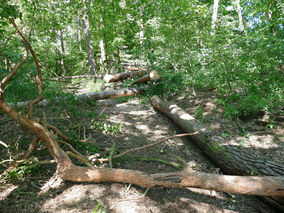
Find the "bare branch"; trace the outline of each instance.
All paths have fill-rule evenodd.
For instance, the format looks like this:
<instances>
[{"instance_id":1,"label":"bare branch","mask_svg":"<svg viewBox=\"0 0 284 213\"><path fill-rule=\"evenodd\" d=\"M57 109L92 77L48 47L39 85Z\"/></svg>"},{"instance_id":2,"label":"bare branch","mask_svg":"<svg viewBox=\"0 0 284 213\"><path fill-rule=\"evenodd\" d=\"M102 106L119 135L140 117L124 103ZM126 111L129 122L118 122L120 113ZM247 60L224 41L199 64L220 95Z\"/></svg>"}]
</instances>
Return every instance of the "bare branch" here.
<instances>
[{"instance_id":1,"label":"bare branch","mask_svg":"<svg viewBox=\"0 0 284 213\"><path fill-rule=\"evenodd\" d=\"M134 148L126 151L120 154L113 156L112 159L115 159L123 156L132 152L138 151L144 149L149 148L153 146L164 142L170 139L180 137L190 136L198 134L198 132L193 132L195 133L189 133L179 134L171 136L168 137L161 140L157 142L155 142L151 144L140 147ZM104 159L99 159L100 162L104 162L109 161L109 158L102 158Z\"/></svg>"},{"instance_id":2,"label":"bare branch","mask_svg":"<svg viewBox=\"0 0 284 213\"><path fill-rule=\"evenodd\" d=\"M15 23L13 19L14 18L10 18L10 20L14 27L18 32L20 36L21 36L25 43L27 47L30 51L32 55L36 66L38 77L38 85L37 83L38 89L38 97L32 101L28 104L29 106L29 115L32 119L32 111L33 105L39 102L42 98L42 91L43 93L42 86L42 80L41 69L38 60L34 51L32 47L29 42L24 35L21 30Z\"/></svg>"}]
</instances>

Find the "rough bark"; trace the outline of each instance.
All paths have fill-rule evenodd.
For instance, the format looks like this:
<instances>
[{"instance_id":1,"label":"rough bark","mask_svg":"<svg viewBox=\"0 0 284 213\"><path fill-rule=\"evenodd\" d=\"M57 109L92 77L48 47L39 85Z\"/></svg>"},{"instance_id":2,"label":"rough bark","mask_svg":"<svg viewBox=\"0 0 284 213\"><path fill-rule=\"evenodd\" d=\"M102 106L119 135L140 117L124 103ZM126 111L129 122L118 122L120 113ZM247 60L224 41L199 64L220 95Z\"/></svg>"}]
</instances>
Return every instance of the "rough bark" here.
<instances>
[{"instance_id":1,"label":"rough bark","mask_svg":"<svg viewBox=\"0 0 284 213\"><path fill-rule=\"evenodd\" d=\"M122 97L133 96L140 94L146 91L147 87L138 87L136 88L127 88L116 90L111 90L99 92L93 92L82 94L76 96L75 99L83 99L100 100L105 99ZM39 106L45 106L47 105L52 101L48 99L43 99L36 105ZM21 102L17 102L16 107L18 108L22 108L27 105L30 101L23 101ZM59 97L55 97L55 101L58 102L62 99ZM12 103L8 103L9 106L13 107L15 105Z\"/></svg>"},{"instance_id":2,"label":"rough bark","mask_svg":"<svg viewBox=\"0 0 284 213\"><path fill-rule=\"evenodd\" d=\"M83 19L82 19L84 23L84 32L86 47L88 60L89 70L89 74L91 75L96 73L96 65L94 55L93 47L91 43L90 29L90 25L88 13L87 6L87 0L83 0Z\"/></svg>"},{"instance_id":3,"label":"rough bark","mask_svg":"<svg viewBox=\"0 0 284 213\"><path fill-rule=\"evenodd\" d=\"M227 174L242 175L251 175L251 173L256 175L279 176L284 176L284 166L280 164L261 158L254 157L253 155L247 153L238 147L226 144L226 143L222 137L216 137L197 120L176 105L163 101L157 96L152 96L151 101L152 105L159 110L164 113L180 126L185 132L200 132L196 135L190 136L191 140L219 167Z\"/></svg>"},{"instance_id":4,"label":"rough bark","mask_svg":"<svg viewBox=\"0 0 284 213\"><path fill-rule=\"evenodd\" d=\"M93 92L77 96L80 98L87 99L98 100L105 99L122 97L133 96L140 94L146 91L147 87L139 87L135 88L125 88L117 90L111 90L100 92Z\"/></svg>"},{"instance_id":5,"label":"rough bark","mask_svg":"<svg viewBox=\"0 0 284 213\"><path fill-rule=\"evenodd\" d=\"M131 72L120 73L112 75L109 74L105 75L104 79L106 83L119 81L124 79L136 76L142 76L146 74L148 72L144 70L141 71Z\"/></svg>"},{"instance_id":6,"label":"rough bark","mask_svg":"<svg viewBox=\"0 0 284 213\"><path fill-rule=\"evenodd\" d=\"M90 79L95 77L96 78L100 78L101 80L102 76L103 75L97 74L95 75L84 75L68 76L63 76L51 78L45 78L42 80L54 81L59 80L70 79L85 78L90 78Z\"/></svg>"}]
</instances>

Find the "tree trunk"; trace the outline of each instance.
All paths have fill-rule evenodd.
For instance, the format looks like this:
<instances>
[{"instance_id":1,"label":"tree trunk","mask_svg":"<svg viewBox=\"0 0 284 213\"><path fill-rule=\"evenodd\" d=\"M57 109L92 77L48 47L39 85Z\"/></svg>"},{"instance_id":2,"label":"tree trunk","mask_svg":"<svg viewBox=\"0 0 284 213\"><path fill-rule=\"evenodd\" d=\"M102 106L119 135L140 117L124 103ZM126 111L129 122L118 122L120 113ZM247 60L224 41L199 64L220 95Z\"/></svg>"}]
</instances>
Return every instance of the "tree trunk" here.
<instances>
[{"instance_id":1,"label":"tree trunk","mask_svg":"<svg viewBox=\"0 0 284 213\"><path fill-rule=\"evenodd\" d=\"M104 78L105 82L109 83L110 82L114 82L122 80L128 78L136 76L142 76L148 72L144 70L140 71L134 72L129 72L114 74L115 75L106 74Z\"/></svg>"},{"instance_id":2,"label":"tree trunk","mask_svg":"<svg viewBox=\"0 0 284 213\"><path fill-rule=\"evenodd\" d=\"M219 167L227 174L246 175L251 175L252 173L256 175L279 176L284 176L284 166L280 164L275 163L262 158L257 158L249 154L244 152L241 148L234 146L226 144L222 137L215 136L208 130L197 120L176 105L163 101L157 96L152 96L151 101L152 105L159 110L164 113L180 126L185 132L199 132L199 134L191 136L190 137L193 142Z\"/></svg>"},{"instance_id":3,"label":"tree trunk","mask_svg":"<svg viewBox=\"0 0 284 213\"><path fill-rule=\"evenodd\" d=\"M88 60L89 70L89 74L92 75L96 74L96 63L95 63L93 47L91 43L90 30L90 26L88 12L86 0L83 0L83 11L84 15L83 16L84 28L84 32L86 47Z\"/></svg>"},{"instance_id":4,"label":"tree trunk","mask_svg":"<svg viewBox=\"0 0 284 213\"><path fill-rule=\"evenodd\" d=\"M112 90L100 92L94 92L86 93L75 96L75 99L85 99L100 100L105 99L122 97L133 96L140 94L144 92L145 92L148 87L144 86L144 87L131 88L127 88L116 90ZM49 104L51 100L47 99L43 99L36 105L39 106L45 106ZM27 105L30 101L24 101L20 102L17 102L16 106L18 107L16 108L22 108ZM61 100L61 97L54 97L55 101L58 102ZM8 103L9 106L13 107L15 104L11 103Z\"/></svg>"},{"instance_id":5,"label":"tree trunk","mask_svg":"<svg viewBox=\"0 0 284 213\"><path fill-rule=\"evenodd\" d=\"M80 12L78 12L78 26L77 33L78 39L79 49L80 53L84 52L82 50L82 43L81 45L82 40L81 33L82 29L81 24L81 19Z\"/></svg>"},{"instance_id":6,"label":"tree trunk","mask_svg":"<svg viewBox=\"0 0 284 213\"><path fill-rule=\"evenodd\" d=\"M242 17L242 9L240 5L240 0L236 0L236 4L238 15L239 29L240 32L243 32L244 28Z\"/></svg>"},{"instance_id":7,"label":"tree trunk","mask_svg":"<svg viewBox=\"0 0 284 213\"><path fill-rule=\"evenodd\" d=\"M213 12L212 17L212 23L211 28L212 30L211 35L214 35L215 33L215 27L217 19L218 10L219 4L219 0L214 0Z\"/></svg>"},{"instance_id":8,"label":"tree trunk","mask_svg":"<svg viewBox=\"0 0 284 213\"><path fill-rule=\"evenodd\" d=\"M67 72L66 68L65 59L65 55L64 40L64 30L62 30L64 29L60 30L60 36L61 52L61 62L63 73L64 77L65 76Z\"/></svg>"},{"instance_id":9,"label":"tree trunk","mask_svg":"<svg viewBox=\"0 0 284 213\"><path fill-rule=\"evenodd\" d=\"M133 86L134 84L146 82L151 80L154 81L160 80L160 76L156 70L154 70L150 72L151 73L140 78L135 81L134 81L127 86Z\"/></svg>"}]
</instances>

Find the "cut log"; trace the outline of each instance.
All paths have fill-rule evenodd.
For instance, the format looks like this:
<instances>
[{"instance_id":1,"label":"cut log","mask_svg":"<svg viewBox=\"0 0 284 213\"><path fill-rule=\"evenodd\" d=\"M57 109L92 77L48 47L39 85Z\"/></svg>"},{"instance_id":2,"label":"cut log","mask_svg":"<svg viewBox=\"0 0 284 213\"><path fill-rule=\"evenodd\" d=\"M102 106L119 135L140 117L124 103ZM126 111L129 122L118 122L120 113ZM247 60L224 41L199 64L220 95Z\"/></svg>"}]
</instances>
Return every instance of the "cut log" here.
<instances>
[{"instance_id":1,"label":"cut log","mask_svg":"<svg viewBox=\"0 0 284 213\"><path fill-rule=\"evenodd\" d=\"M138 67L134 67L128 66L127 69L129 71L133 71L131 72L135 71L139 71L139 68Z\"/></svg>"},{"instance_id":2,"label":"cut log","mask_svg":"<svg viewBox=\"0 0 284 213\"><path fill-rule=\"evenodd\" d=\"M100 100L105 99L122 97L133 96L140 94L144 92L145 92L148 87L144 86L144 87L131 88L127 88L116 90L111 90L99 92L93 92L81 94L76 96L75 99L83 99ZM51 101L50 99L44 99L38 103L37 106L44 106L48 105ZM20 102L17 102L16 106L18 107L16 108L22 108L27 105L30 101L24 101ZM55 97L55 102L59 103L58 102L62 99L59 97ZM8 105L12 106L12 107L16 105L13 103L8 103Z\"/></svg>"},{"instance_id":3,"label":"cut log","mask_svg":"<svg viewBox=\"0 0 284 213\"><path fill-rule=\"evenodd\" d=\"M237 176L221 175L197 172L193 172L191 169L178 172L164 173L148 174L132 170L107 168L103 169L95 169L76 166L73 164L69 167L62 168L63 172L59 170L59 173L64 180L79 182L112 182L129 183L149 188L157 186L161 186L174 188L189 187L206 189L220 191L237 194L263 195L284 196L284 177L245 177Z\"/></svg>"},{"instance_id":4,"label":"cut log","mask_svg":"<svg viewBox=\"0 0 284 213\"><path fill-rule=\"evenodd\" d=\"M71 79L86 78L102 78L102 76L98 74L94 75L84 75L68 76L64 76L52 78L46 78L42 80L46 81L44 80L49 81L58 81L67 79Z\"/></svg>"},{"instance_id":5,"label":"cut log","mask_svg":"<svg viewBox=\"0 0 284 213\"><path fill-rule=\"evenodd\" d=\"M125 97L130 96L134 96L142 93L145 92L148 87L144 86L145 87L129 88L125 88L117 90L111 90L100 92L93 92L85 94L79 95L78 98L89 99L94 100L98 100L112 98Z\"/></svg>"},{"instance_id":6,"label":"cut log","mask_svg":"<svg viewBox=\"0 0 284 213\"><path fill-rule=\"evenodd\" d=\"M142 71L128 72L120 73L112 75L109 74L105 75L104 79L106 83L119 81L124 79L136 76L142 76L148 73L146 72L148 71L143 70Z\"/></svg>"},{"instance_id":7,"label":"cut log","mask_svg":"<svg viewBox=\"0 0 284 213\"><path fill-rule=\"evenodd\" d=\"M160 76L156 70L154 70L150 72L150 74L144 76L135 81L134 81L127 86L133 86L134 84L146 82L151 80L154 81L160 80Z\"/></svg>"},{"instance_id":8,"label":"cut log","mask_svg":"<svg viewBox=\"0 0 284 213\"><path fill-rule=\"evenodd\" d=\"M254 157L253 155L247 153L238 147L226 144L226 143L222 137L218 137L213 135L211 131L207 130L200 122L183 110L176 105L163 101L157 96L153 96L151 99L151 102L154 107L164 113L175 122L186 132L199 132L197 135L189 136L194 143L219 167L227 174L242 175L249 175L253 174L256 175L279 176L284 176L284 166L280 164L267 160L268 159Z\"/></svg>"}]
</instances>

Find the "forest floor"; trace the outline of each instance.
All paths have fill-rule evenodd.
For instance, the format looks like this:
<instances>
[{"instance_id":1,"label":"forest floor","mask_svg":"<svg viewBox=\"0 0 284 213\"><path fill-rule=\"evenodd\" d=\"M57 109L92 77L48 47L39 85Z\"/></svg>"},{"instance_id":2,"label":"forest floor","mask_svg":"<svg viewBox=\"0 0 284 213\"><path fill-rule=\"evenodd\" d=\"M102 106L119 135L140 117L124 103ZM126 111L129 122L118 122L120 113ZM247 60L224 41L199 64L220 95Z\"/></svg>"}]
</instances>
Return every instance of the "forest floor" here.
<instances>
[{"instance_id":1,"label":"forest floor","mask_svg":"<svg viewBox=\"0 0 284 213\"><path fill-rule=\"evenodd\" d=\"M268 212L275 212L254 196L236 195L208 190L188 188L180 189L155 188L148 191L144 188L117 183L84 183L62 182L55 174L56 164L42 164L33 168L25 167L17 171L17 178L13 177L1 182L0 189L0 212L82 212L114 212L121 213L142 212L155 213L164 212L175 213L190 212L257 212L255 207L260 206ZM38 115L45 110L47 121L57 127L77 143L71 143L76 149L86 154L108 155L115 142L115 151L119 153L135 147L143 146L182 132L171 120L153 108L147 101L143 102L137 98L125 99L99 101L96 106L86 102L76 103L77 115L70 119L66 110L58 105L44 107L37 111ZM283 164L284 160L283 123L279 123L272 129L265 127L254 118L236 123L225 118L222 109L217 106L214 101L217 95L213 92L200 92L195 96L189 96L185 98L175 98L174 102L201 121L204 125L217 135L225 138L228 143L240 146L257 157L264 157ZM153 159L160 159L170 162L175 161L177 156L185 160L194 170L211 173L218 172L218 168L196 147L186 138L175 138L150 148L131 153L121 159L113 161L113 168L131 169L151 173L168 172L181 170L158 162ZM0 113L0 140L6 143L9 147L0 146L1 160L9 159L17 153L27 149L32 137L24 133L14 121L10 120L4 115ZM52 159L41 142L32 157L37 160ZM2 162L0 169L1 174L5 169ZM102 167L109 166L105 163L97 166ZM240 134L240 125L244 131ZM80 140L76 138L79 132ZM76 122L80 125L80 131ZM72 113L72 108L68 110Z\"/></svg>"}]
</instances>

